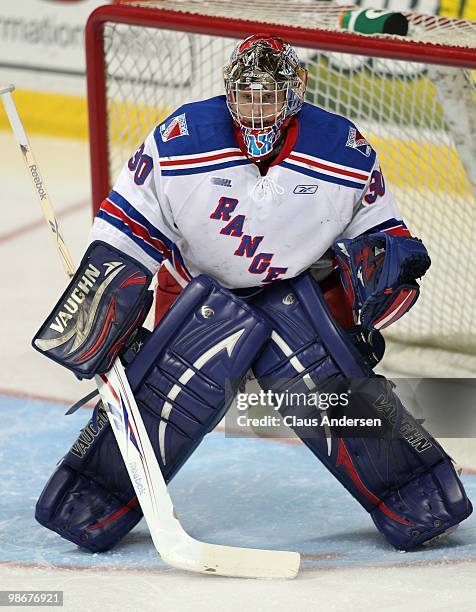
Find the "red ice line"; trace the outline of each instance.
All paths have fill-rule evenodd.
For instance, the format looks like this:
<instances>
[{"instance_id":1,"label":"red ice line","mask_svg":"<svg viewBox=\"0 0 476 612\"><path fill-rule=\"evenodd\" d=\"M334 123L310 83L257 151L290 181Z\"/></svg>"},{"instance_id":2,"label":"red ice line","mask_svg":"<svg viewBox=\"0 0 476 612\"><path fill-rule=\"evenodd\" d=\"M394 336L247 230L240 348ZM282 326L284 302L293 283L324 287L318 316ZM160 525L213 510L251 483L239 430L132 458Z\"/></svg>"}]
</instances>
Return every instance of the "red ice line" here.
<instances>
[{"instance_id":1,"label":"red ice line","mask_svg":"<svg viewBox=\"0 0 476 612\"><path fill-rule=\"evenodd\" d=\"M38 219L0 235L0 245L16 239L20 236L35 230L40 227L45 225L45 221L43 217L38 218ZM57 217L60 219L68 216L87 206L91 206L90 201L83 200L66 207L60 211Z\"/></svg>"}]
</instances>

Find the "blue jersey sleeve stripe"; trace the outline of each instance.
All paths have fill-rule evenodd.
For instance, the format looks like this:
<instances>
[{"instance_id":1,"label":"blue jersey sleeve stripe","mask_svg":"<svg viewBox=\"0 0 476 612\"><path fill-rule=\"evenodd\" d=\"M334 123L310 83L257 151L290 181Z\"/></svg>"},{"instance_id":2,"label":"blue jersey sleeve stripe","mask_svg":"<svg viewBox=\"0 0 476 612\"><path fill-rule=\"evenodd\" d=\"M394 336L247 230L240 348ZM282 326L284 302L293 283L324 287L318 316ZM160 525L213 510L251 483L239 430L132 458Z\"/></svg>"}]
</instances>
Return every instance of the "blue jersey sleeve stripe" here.
<instances>
[{"instance_id":1,"label":"blue jersey sleeve stripe","mask_svg":"<svg viewBox=\"0 0 476 612\"><path fill-rule=\"evenodd\" d=\"M161 170L161 174L164 176L176 176L189 175L215 171L238 166L251 164L252 162L246 159L244 160L238 160L231 162L227 162L192 168L188 168L171 170Z\"/></svg>"},{"instance_id":2,"label":"blue jersey sleeve stripe","mask_svg":"<svg viewBox=\"0 0 476 612\"><path fill-rule=\"evenodd\" d=\"M319 173L304 167L296 165L283 161L279 165L283 167L301 174L314 178L328 182L341 185L352 188L361 190L365 187L365 183L359 183L341 178Z\"/></svg>"},{"instance_id":3,"label":"blue jersey sleeve stripe","mask_svg":"<svg viewBox=\"0 0 476 612\"><path fill-rule=\"evenodd\" d=\"M184 261L180 252L177 246L174 246L172 253L172 262L174 267L181 276L186 280L191 280L192 276L185 265Z\"/></svg>"},{"instance_id":4,"label":"blue jersey sleeve stripe","mask_svg":"<svg viewBox=\"0 0 476 612\"><path fill-rule=\"evenodd\" d=\"M108 199L124 211L124 213L134 221L140 224L147 229L151 237L159 240L163 242L165 247L170 251L173 247L173 242L166 236L155 226L149 221L120 194L113 190L108 197Z\"/></svg>"},{"instance_id":5,"label":"blue jersey sleeve stripe","mask_svg":"<svg viewBox=\"0 0 476 612\"><path fill-rule=\"evenodd\" d=\"M390 229L394 229L399 228L407 229L407 227L403 220L398 220L394 218L391 218L373 227L369 230L366 230L366 233L372 232L373 233Z\"/></svg>"},{"instance_id":6,"label":"blue jersey sleeve stripe","mask_svg":"<svg viewBox=\"0 0 476 612\"><path fill-rule=\"evenodd\" d=\"M160 264L164 260L163 253L151 245L147 243L133 232L129 226L121 220L100 209L96 215L96 217L102 219L114 227L127 236L144 251L148 255Z\"/></svg>"}]
</instances>

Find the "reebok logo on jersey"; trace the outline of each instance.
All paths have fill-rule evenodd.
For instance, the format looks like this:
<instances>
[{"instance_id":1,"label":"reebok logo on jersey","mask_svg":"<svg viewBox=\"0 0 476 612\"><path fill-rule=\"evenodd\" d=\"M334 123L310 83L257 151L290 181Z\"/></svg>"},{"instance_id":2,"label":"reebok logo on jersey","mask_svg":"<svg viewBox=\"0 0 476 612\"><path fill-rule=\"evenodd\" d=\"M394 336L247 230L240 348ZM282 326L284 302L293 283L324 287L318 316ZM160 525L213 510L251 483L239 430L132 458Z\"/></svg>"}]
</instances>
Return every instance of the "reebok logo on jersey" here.
<instances>
[{"instance_id":1,"label":"reebok logo on jersey","mask_svg":"<svg viewBox=\"0 0 476 612\"><path fill-rule=\"evenodd\" d=\"M318 185L298 185L294 188L293 193L296 194L315 194L318 188Z\"/></svg>"},{"instance_id":2,"label":"reebok logo on jersey","mask_svg":"<svg viewBox=\"0 0 476 612\"><path fill-rule=\"evenodd\" d=\"M185 113L184 113L171 119L168 123L161 125L160 130L161 137L164 143L174 138L186 135L189 135L188 126L186 120Z\"/></svg>"},{"instance_id":3,"label":"reebok logo on jersey","mask_svg":"<svg viewBox=\"0 0 476 612\"><path fill-rule=\"evenodd\" d=\"M370 145L367 141L360 133L357 129L353 127L349 127L349 132L347 141L346 146L357 150L366 157L370 156L372 150Z\"/></svg>"},{"instance_id":4,"label":"reebok logo on jersey","mask_svg":"<svg viewBox=\"0 0 476 612\"><path fill-rule=\"evenodd\" d=\"M211 177L210 181L211 181L212 184L219 186L228 187L232 187L232 183L231 179L227 178L217 177Z\"/></svg>"}]
</instances>

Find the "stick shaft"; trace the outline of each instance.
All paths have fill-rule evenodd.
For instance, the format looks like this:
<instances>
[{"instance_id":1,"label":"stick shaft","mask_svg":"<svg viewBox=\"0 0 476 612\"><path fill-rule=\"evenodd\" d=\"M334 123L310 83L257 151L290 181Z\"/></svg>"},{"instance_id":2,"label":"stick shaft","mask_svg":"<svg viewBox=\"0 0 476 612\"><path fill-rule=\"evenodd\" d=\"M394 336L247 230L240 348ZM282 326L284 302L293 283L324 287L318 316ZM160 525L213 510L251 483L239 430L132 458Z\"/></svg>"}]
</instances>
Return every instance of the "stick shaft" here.
<instances>
[{"instance_id":1,"label":"stick shaft","mask_svg":"<svg viewBox=\"0 0 476 612\"><path fill-rule=\"evenodd\" d=\"M296 576L299 566L299 554L283 551L258 550L207 544L193 538L186 533L175 515L169 494L138 407L119 358L116 358L111 370L102 376L96 375L95 380L126 467L145 516L155 547L164 560L173 566L191 571L241 577L290 578ZM43 212L67 275L72 278L75 270L73 262L63 237L43 180L12 97L13 86L0 87L0 95L42 208Z\"/></svg>"},{"instance_id":2,"label":"stick shaft","mask_svg":"<svg viewBox=\"0 0 476 612\"><path fill-rule=\"evenodd\" d=\"M13 86L0 87L0 95L13 132L19 146L35 192L38 198L52 238L59 253L64 268L70 279L74 274L75 267L71 256L63 237L58 220L54 212L46 187L46 185L37 162L33 154L25 131L12 96Z\"/></svg>"}]
</instances>

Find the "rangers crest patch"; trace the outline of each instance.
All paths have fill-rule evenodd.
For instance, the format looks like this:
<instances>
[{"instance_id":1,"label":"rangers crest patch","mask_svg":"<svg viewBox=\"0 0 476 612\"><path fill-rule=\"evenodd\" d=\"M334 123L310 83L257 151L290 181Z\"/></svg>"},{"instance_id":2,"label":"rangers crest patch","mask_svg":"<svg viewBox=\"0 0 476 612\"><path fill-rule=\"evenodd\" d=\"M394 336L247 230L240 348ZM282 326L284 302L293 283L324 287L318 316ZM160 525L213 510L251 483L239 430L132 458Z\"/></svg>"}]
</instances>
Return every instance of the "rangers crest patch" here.
<instances>
[{"instance_id":1,"label":"rangers crest patch","mask_svg":"<svg viewBox=\"0 0 476 612\"><path fill-rule=\"evenodd\" d=\"M161 137L164 143L174 138L186 135L189 135L189 133L185 115L184 113L173 118L166 124L161 125L160 130Z\"/></svg>"},{"instance_id":2,"label":"rangers crest patch","mask_svg":"<svg viewBox=\"0 0 476 612\"><path fill-rule=\"evenodd\" d=\"M371 146L355 127L349 127L349 132L347 141L346 146L357 150L365 156L369 157L371 153Z\"/></svg>"}]
</instances>

